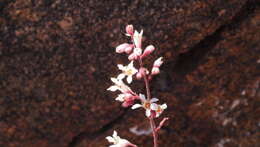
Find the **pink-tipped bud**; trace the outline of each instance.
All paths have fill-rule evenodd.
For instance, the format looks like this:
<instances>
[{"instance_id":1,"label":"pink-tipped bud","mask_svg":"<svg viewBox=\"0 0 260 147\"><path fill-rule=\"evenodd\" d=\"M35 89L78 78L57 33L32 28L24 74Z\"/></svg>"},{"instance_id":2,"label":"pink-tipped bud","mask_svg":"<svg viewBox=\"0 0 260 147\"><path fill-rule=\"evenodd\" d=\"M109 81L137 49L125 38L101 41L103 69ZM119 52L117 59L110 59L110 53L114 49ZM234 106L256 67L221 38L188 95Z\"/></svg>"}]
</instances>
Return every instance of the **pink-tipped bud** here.
<instances>
[{"instance_id":1,"label":"pink-tipped bud","mask_svg":"<svg viewBox=\"0 0 260 147\"><path fill-rule=\"evenodd\" d=\"M134 45L130 45L130 46L125 48L125 53L130 54L132 52Z\"/></svg>"},{"instance_id":2,"label":"pink-tipped bud","mask_svg":"<svg viewBox=\"0 0 260 147\"><path fill-rule=\"evenodd\" d=\"M126 33L131 36L134 34L134 30L133 25L127 25L126 28Z\"/></svg>"},{"instance_id":3,"label":"pink-tipped bud","mask_svg":"<svg viewBox=\"0 0 260 147\"><path fill-rule=\"evenodd\" d=\"M163 61L162 62L162 57L160 57L156 60L155 61L153 65L154 67L158 67L158 68L162 65Z\"/></svg>"},{"instance_id":4,"label":"pink-tipped bud","mask_svg":"<svg viewBox=\"0 0 260 147\"><path fill-rule=\"evenodd\" d=\"M160 71L158 67L153 67L151 73L152 75L156 75L160 73Z\"/></svg>"},{"instance_id":5,"label":"pink-tipped bud","mask_svg":"<svg viewBox=\"0 0 260 147\"><path fill-rule=\"evenodd\" d=\"M129 93L126 93L124 97L125 100L129 100L129 99L133 98L133 95Z\"/></svg>"},{"instance_id":6,"label":"pink-tipped bud","mask_svg":"<svg viewBox=\"0 0 260 147\"><path fill-rule=\"evenodd\" d=\"M136 59L136 55L133 53L129 55L128 58L130 61L135 60Z\"/></svg>"},{"instance_id":7,"label":"pink-tipped bud","mask_svg":"<svg viewBox=\"0 0 260 147\"><path fill-rule=\"evenodd\" d=\"M155 50L155 47L152 45L150 45L146 47L141 57L141 58L145 57L150 54Z\"/></svg>"},{"instance_id":8,"label":"pink-tipped bud","mask_svg":"<svg viewBox=\"0 0 260 147\"><path fill-rule=\"evenodd\" d=\"M155 61L153 65L153 67L151 73L152 75L156 75L160 73L160 69L159 69L163 62L162 59L162 57L160 57L156 60Z\"/></svg>"},{"instance_id":9,"label":"pink-tipped bud","mask_svg":"<svg viewBox=\"0 0 260 147\"><path fill-rule=\"evenodd\" d=\"M139 80L144 76L139 72L136 74L136 78Z\"/></svg>"},{"instance_id":10,"label":"pink-tipped bud","mask_svg":"<svg viewBox=\"0 0 260 147\"><path fill-rule=\"evenodd\" d=\"M121 53L125 52L125 49L133 45L126 43L122 43L124 44L120 44L120 45L116 47L116 53Z\"/></svg>"},{"instance_id":11,"label":"pink-tipped bud","mask_svg":"<svg viewBox=\"0 0 260 147\"><path fill-rule=\"evenodd\" d=\"M132 96L133 97L126 98L125 96L124 101L122 104L123 107L128 107L133 105L134 103L135 98Z\"/></svg>"},{"instance_id":12,"label":"pink-tipped bud","mask_svg":"<svg viewBox=\"0 0 260 147\"><path fill-rule=\"evenodd\" d=\"M146 68L142 67L141 67L136 75L136 78L139 79L143 78L144 76L149 74L149 72Z\"/></svg>"}]
</instances>

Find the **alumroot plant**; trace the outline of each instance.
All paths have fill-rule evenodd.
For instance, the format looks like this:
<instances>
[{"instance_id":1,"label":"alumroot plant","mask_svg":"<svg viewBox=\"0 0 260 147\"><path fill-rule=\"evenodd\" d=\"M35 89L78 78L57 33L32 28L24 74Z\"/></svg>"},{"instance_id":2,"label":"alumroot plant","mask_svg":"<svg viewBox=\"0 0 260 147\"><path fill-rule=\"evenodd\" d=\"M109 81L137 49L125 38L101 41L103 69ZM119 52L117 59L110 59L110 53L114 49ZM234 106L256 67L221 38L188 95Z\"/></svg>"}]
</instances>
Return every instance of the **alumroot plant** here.
<instances>
[{"instance_id":1,"label":"alumroot plant","mask_svg":"<svg viewBox=\"0 0 260 147\"><path fill-rule=\"evenodd\" d=\"M162 113L168 106L165 104L158 104L159 98L152 98L149 86L149 81L156 75L160 73L160 67L163 62L161 57L154 61L151 71L143 66L143 59L152 53L156 48L152 45L147 46L143 52L142 45L142 41L143 29L140 33L134 29L132 25L127 25L126 30L126 36L130 37L132 43L124 43L116 47L116 53L126 53L130 62L129 64L125 66L120 64L117 65L118 69L122 71L122 73L115 77L112 77L111 80L115 85L110 86L107 90L115 92L116 91L120 91L120 94L114 99L121 102L123 107L131 107L131 109L143 108L145 110L145 114L149 121L153 134L153 139L154 147L158 147L158 132L168 118L163 118L157 127L154 120L154 119L159 117ZM131 144L127 139L122 139L118 136L116 131L114 131L113 135L105 138L112 144L114 144L109 147L137 147L137 145ZM131 84L133 80L133 75L139 80L143 80L146 88L146 96L143 94L138 94L131 89L128 85L124 83L124 78L128 84ZM134 63L139 64L138 69L135 68Z\"/></svg>"}]
</instances>

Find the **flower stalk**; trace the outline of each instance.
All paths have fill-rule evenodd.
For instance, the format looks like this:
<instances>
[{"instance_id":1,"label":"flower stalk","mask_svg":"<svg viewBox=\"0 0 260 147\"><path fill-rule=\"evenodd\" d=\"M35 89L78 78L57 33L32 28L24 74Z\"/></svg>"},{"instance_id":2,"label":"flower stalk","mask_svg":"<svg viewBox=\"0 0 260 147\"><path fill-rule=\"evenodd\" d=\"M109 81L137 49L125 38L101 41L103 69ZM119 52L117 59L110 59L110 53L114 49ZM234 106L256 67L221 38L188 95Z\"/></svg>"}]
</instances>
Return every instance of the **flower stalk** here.
<instances>
[{"instance_id":1,"label":"flower stalk","mask_svg":"<svg viewBox=\"0 0 260 147\"><path fill-rule=\"evenodd\" d=\"M118 78L111 78L111 81L115 84L106 89L113 92L118 91L122 92L114 99L121 102L123 107L131 107L133 109L141 108L145 109L145 114L149 121L152 130L153 140L154 147L158 147L158 132L168 118L163 119L157 127L154 119L160 116L165 109L167 108L167 104L156 104L160 100L151 96L150 86L149 83L152 77L160 73L160 66L163 64L162 57L161 57L154 61L153 66L150 73L147 68L144 67L143 63L143 59L152 53L156 48L152 45L147 46L143 52L142 45L142 40L143 30L140 31L140 33L134 29L132 25L128 25L126 28L126 36L129 36L131 39L131 43L124 43L116 47L116 53L124 53L128 54L128 58L131 62L125 66L121 64L117 65L119 69L123 72L116 77ZM146 96L140 93L139 95L132 90L128 85L124 83L124 77L128 84L132 83L134 76L138 80L143 79L145 86L146 92ZM113 137L109 136L107 137L108 141L114 144L108 147L124 147L129 146L138 147L125 139L121 139L118 135L117 137L117 132L114 132ZM134 61L137 61L139 65L139 69L134 68ZM140 103L135 103L136 101L140 101Z\"/></svg>"}]
</instances>

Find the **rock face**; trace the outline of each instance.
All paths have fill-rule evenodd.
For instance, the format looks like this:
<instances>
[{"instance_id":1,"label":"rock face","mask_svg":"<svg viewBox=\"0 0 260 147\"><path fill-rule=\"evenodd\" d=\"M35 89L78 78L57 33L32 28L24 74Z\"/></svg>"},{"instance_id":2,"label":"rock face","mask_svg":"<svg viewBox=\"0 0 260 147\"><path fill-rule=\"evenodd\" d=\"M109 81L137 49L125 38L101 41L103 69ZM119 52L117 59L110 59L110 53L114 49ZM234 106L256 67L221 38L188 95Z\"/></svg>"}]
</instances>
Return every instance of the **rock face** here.
<instances>
[{"instance_id":1,"label":"rock face","mask_svg":"<svg viewBox=\"0 0 260 147\"><path fill-rule=\"evenodd\" d=\"M47 1L43 0L1 0L0 6L0 146L7 147L94 147L109 146L104 138L112 133L115 128L119 135L143 147L152 146L152 135L146 135L138 136L128 130L133 127L148 131L143 111L139 110L134 111L122 108L119 103L112 100L115 95L105 90L112 84L108 79L118 73L115 64L128 62L125 56L119 55L114 52L116 45L126 41L123 31L126 24L132 24L139 29L144 29L144 45L153 44L157 47L154 57L163 56L166 62L162 69L162 74L152 81L152 94L168 104L168 108L163 115L171 117L160 133L160 146L191 147L211 146L215 147L230 146L253 147L259 146L260 112L260 56L260 7L256 0L235 0L231 1L221 0L173 0L169 1L149 0L132 1L64 0ZM143 86L137 83L136 89L144 90ZM154 58L149 58L146 63L150 63Z\"/></svg>"}]
</instances>

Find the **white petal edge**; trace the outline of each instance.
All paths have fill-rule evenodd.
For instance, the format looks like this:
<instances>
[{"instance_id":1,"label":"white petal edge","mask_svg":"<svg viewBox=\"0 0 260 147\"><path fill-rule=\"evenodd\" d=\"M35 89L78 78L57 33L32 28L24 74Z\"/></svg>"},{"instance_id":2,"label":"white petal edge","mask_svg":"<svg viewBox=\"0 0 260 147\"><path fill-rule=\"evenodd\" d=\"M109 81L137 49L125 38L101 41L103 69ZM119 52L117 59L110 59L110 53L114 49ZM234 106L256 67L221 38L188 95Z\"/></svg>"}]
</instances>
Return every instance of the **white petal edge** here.
<instances>
[{"instance_id":1,"label":"white petal edge","mask_svg":"<svg viewBox=\"0 0 260 147\"><path fill-rule=\"evenodd\" d=\"M142 102L146 101L146 99L145 95L141 94L139 94L139 97Z\"/></svg>"},{"instance_id":2,"label":"white petal edge","mask_svg":"<svg viewBox=\"0 0 260 147\"><path fill-rule=\"evenodd\" d=\"M125 101L124 100L124 96L126 95L122 94L120 94L114 99L121 102Z\"/></svg>"},{"instance_id":3,"label":"white petal edge","mask_svg":"<svg viewBox=\"0 0 260 147\"><path fill-rule=\"evenodd\" d=\"M153 98L149 101L152 103L159 101L159 99L155 98Z\"/></svg>"},{"instance_id":4,"label":"white petal edge","mask_svg":"<svg viewBox=\"0 0 260 147\"><path fill-rule=\"evenodd\" d=\"M130 108L132 109L136 109L142 107L142 105L140 104L135 104Z\"/></svg>"},{"instance_id":5,"label":"white petal edge","mask_svg":"<svg viewBox=\"0 0 260 147\"><path fill-rule=\"evenodd\" d=\"M132 76L128 76L127 78L127 82L130 84L132 81Z\"/></svg>"},{"instance_id":6,"label":"white petal edge","mask_svg":"<svg viewBox=\"0 0 260 147\"><path fill-rule=\"evenodd\" d=\"M149 109L146 109L145 114L147 117L150 117L151 113Z\"/></svg>"},{"instance_id":7,"label":"white petal edge","mask_svg":"<svg viewBox=\"0 0 260 147\"><path fill-rule=\"evenodd\" d=\"M113 137L109 136L108 136L105 138L109 141L107 142L115 143L115 141Z\"/></svg>"},{"instance_id":8,"label":"white petal edge","mask_svg":"<svg viewBox=\"0 0 260 147\"><path fill-rule=\"evenodd\" d=\"M107 90L114 92L115 91L119 89L118 86L117 86L113 85L115 86L110 86Z\"/></svg>"},{"instance_id":9,"label":"white petal edge","mask_svg":"<svg viewBox=\"0 0 260 147\"><path fill-rule=\"evenodd\" d=\"M161 109L163 109L163 110L167 108L167 104L163 104L162 106L161 104Z\"/></svg>"},{"instance_id":10,"label":"white petal edge","mask_svg":"<svg viewBox=\"0 0 260 147\"><path fill-rule=\"evenodd\" d=\"M114 83L118 83L118 79L116 78L111 78L111 81Z\"/></svg>"},{"instance_id":11,"label":"white petal edge","mask_svg":"<svg viewBox=\"0 0 260 147\"><path fill-rule=\"evenodd\" d=\"M133 63L133 61L131 61L128 66L128 68L134 68Z\"/></svg>"},{"instance_id":12,"label":"white petal edge","mask_svg":"<svg viewBox=\"0 0 260 147\"><path fill-rule=\"evenodd\" d=\"M121 64L119 64L117 65L120 70L125 70L125 67Z\"/></svg>"},{"instance_id":13,"label":"white petal edge","mask_svg":"<svg viewBox=\"0 0 260 147\"><path fill-rule=\"evenodd\" d=\"M122 80L125 76L125 74L121 73L123 74L119 74L117 78L118 80Z\"/></svg>"},{"instance_id":14,"label":"white petal edge","mask_svg":"<svg viewBox=\"0 0 260 147\"><path fill-rule=\"evenodd\" d=\"M152 103L150 107L152 111L153 110L157 110L158 108L158 104L154 103Z\"/></svg>"},{"instance_id":15,"label":"white petal edge","mask_svg":"<svg viewBox=\"0 0 260 147\"><path fill-rule=\"evenodd\" d=\"M113 134L113 138L116 138L117 137L117 133L114 129Z\"/></svg>"}]
</instances>

